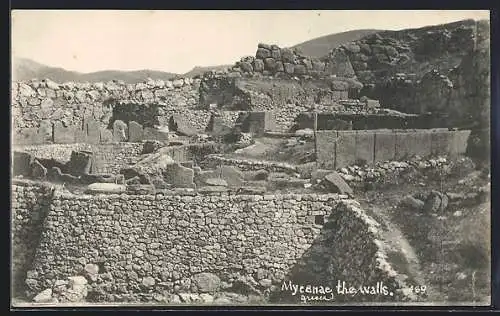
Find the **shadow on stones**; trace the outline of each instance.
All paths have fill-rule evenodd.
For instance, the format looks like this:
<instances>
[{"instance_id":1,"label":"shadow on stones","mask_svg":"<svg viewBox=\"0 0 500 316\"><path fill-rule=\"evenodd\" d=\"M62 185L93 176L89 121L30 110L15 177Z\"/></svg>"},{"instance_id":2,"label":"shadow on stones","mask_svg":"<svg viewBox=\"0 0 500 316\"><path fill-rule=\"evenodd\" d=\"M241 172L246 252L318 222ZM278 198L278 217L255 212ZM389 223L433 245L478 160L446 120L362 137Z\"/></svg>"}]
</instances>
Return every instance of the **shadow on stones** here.
<instances>
[{"instance_id":1,"label":"shadow on stones","mask_svg":"<svg viewBox=\"0 0 500 316\"><path fill-rule=\"evenodd\" d=\"M30 209L30 214L18 214L18 216L23 216L27 222L20 225L20 231L15 233L15 238L12 242L14 247L12 258L13 262L12 269L13 296L17 298L26 298L27 285L26 281L27 277L27 272L32 268L36 253L40 243L45 219L50 210L51 201L53 197L54 191L47 187L42 187L43 192L32 201L32 205ZM14 222L14 228L18 225Z\"/></svg>"},{"instance_id":2,"label":"shadow on stones","mask_svg":"<svg viewBox=\"0 0 500 316\"><path fill-rule=\"evenodd\" d=\"M372 260L375 256L377 249L370 243L363 242L365 238L362 232L357 231L358 224L349 224L353 219L347 214L344 205L340 204L334 208L329 216L325 216L324 223L318 236L286 276L282 284L269 293L269 302L279 304L301 304L301 294L297 292L294 296L291 289L287 288L290 283L298 286L329 287L333 292L333 300L308 301L307 304L314 305L324 305L350 302L377 301L384 300L383 296L363 295L337 295L336 286L340 280L355 286L365 285L372 277ZM325 296L332 299L331 295L317 293L310 296ZM319 224L323 221L315 221ZM376 282L372 282L374 286Z\"/></svg>"},{"instance_id":3,"label":"shadow on stones","mask_svg":"<svg viewBox=\"0 0 500 316\"><path fill-rule=\"evenodd\" d=\"M115 121L120 120L127 124L132 121L134 121L138 123L144 127L148 127L152 128L160 124L158 119L159 111L159 106L155 104L122 103L115 100L110 100L112 101L107 101L106 105L112 107L112 116L107 127L108 130L113 130L113 125Z\"/></svg>"}]
</instances>

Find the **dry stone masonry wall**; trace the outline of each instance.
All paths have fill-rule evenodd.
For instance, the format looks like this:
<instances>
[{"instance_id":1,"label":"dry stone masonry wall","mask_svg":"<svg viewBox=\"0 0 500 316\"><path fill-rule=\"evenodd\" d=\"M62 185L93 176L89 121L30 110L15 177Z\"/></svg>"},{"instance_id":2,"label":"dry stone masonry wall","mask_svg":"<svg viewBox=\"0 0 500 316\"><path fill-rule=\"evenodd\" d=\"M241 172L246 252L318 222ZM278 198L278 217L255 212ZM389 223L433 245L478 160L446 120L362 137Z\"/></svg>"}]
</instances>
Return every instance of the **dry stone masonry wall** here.
<instances>
[{"instance_id":1,"label":"dry stone masonry wall","mask_svg":"<svg viewBox=\"0 0 500 316\"><path fill-rule=\"evenodd\" d=\"M346 287L355 284L362 284L366 286L371 286L382 283L388 287L388 295L381 295L375 300L390 301L408 301L414 299L408 291L404 279L397 276L397 272L387 260L388 254L381 241L381 225L362 210L356 201L344 201L336 209L324 218L325 223L319 236L301 257L300 262L289 272L289 278L296 284L333 285L332 288L346 281ZM334 299L337 302L345 302L353 299L342 295L336 295ZM359 300L373 302L374 297L370 295L360 295ZM352 232L357 232L353 236Z\"/></svg>"},{"instance_id":2,"label":"dry stone masonry wall","mask_svg":"<svg viewBox=\"0 0 500 316\"><path fill-rule=\"evenodd\" d=\"M43 228L43 223L48 212L53 193L51 187L38 184L29 183L19 183L12 187L11 203L12 251L12 265L13 289L16 295L21 295L24 288L24 281L27 272L31 267L34 256L39 243L40 238Z\"/></svg>"},{"instance_id":3,"label":"dry stone masonry wall","mask_svg":"<svg viewBox=\"0 0 500 316\"><path fill-rule=\"evenodd\" d=\"M45 121L54 122L61 122L65 127L76 126L82 126L84 118L92 117L104 127L108 125L113 113L110 104L116 101L150 104L154 103L160 105L161 114L166 115L172 111L178 111L179 109L197 107L198 100L199 79L184 78L171 81L155 80L148 80L144 83L126 84L121 81L113 81L105 83L77 83L69 82L60 84L49 80L36 80L25 82L12 82L12 113L14 129L37 128Z\"/></svg>"},{"instance_id":4,"label":"dry stone masonry wall","mask_svg":"<svg viewBox=\"0 0 500 316\"><path fill-rule=\"evenodd\" d=\"M207 76L203 78L200 90L200 105L206 107L215 104L217 108L229 111L259 111L274 112L276 123L276 131L288 131L293 125L298 114L312 110L314 105L320 106L325 105L329 106L349 97L348 91L351 83L334 78L326 80L302 80L242 77L244 78L236 78L224 76L218 77Z\"/></svg>"},{"instance_id":5,"label":"dry stone masonry wall","mask_svg":"<svg viewBox=\"0 0 500 316\"><path fill-rule=\"evenodd\" d=\"M216 293L223 285L229 286L243 280L252 284L259 291L281 288L282 282L291 276L293 269L322 233L324 220L339 212L338 218L343 218L343 229L333 231L338 249L352 249L342 258L331 259L350 271L344 277L354 276L356 280L376 275L399 290L390 269L381 266L378 257L368 258L375 253L364 251L362 247L372 235L372 224L362 210L356 209L356 214L349 214L352 210L341 205L348 202L336 194L230 195L226 194L181 196L164 194L148 195L73 195L57 191L49 201L50 207L44 222L42 235L32 268L26 273L26 284L31 295L52 287L55 283L74 275L88 275L88 266L97 267L89 281L88 290L92 300L101 302L151 300L154 296L175 293ZM21 202L32 194L20 183L15 182L13 188ZM16 212L26 212L26 205L18 205ZM359 247L350 248L354 241ZM372 241L373 251L378 245Z\"/></svg>"},{"instance_id":6,"label":"dry stone masonry wall","mask_svg":"<svg viewBox=\"0 0 500 316\"><path fill-rule=\"evenodd\" d=\"M45 159L53 159L64 163L70 161L71 153L75 151L88 151L93 153L92 158L92 173L101 173L118 174L121 168L127 167L137 162L140 158L143 147L143 143L129 143L107 144L94 144L79 143L75 144L53 144L29 146L18 147L17 150L27 152L38 158Z\"/></svg>"},{"instance_id":7,"label":"dry stone masonry wall","mask_svg":"<svg viewBox=\"0 0 500 316\"><path fill-rule=\"evenodd\" d=\"M55 160L63 164L69 162L71 158L72 152L76 152L87 151L92 153L92 167L91 172L95 174L118 174L122 168L126 168L132 166L140 160L144 149L144 143L123 142L114 144L88 144L84 143L70 144L50 144L44 145L22 146L16 147L16 151L28 153L39 159L50 160ZM194 159L201 160L205 155L216 153L219 149L212 143L205 143L203 144L191 144L165 147L167 153L177 161L182 162L192 161Z\"/></svg>"},{"instance_id":8,"label":"dry stone masonry wall","mask_svg":"<svg viewBox=\"0 0 500 316\"><path fill-rule=\"evenodd\" d=\"M299 49L293 48L281 48L276 45L260 43L254 56L245 56L230 69L231 76L235 77L256 75L259 76L270 76L286 78L296 77L307 78L323 78L333 76L351 78L355 78L355 73L346 54L341 51L325 58L314 58L304 55Z\"/></svg>"}]
</instances>

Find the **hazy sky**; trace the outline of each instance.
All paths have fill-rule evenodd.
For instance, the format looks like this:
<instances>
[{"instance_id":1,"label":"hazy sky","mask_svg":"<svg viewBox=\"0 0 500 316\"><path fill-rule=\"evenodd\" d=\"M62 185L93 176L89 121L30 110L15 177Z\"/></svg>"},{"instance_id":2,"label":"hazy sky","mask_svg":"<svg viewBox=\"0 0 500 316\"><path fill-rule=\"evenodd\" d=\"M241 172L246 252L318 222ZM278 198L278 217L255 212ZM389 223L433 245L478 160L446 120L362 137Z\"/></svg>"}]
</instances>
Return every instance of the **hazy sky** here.
<instances>
[{"instance_id":1,"label":"hazy sky","mask_svg":"<svg viewBox=\"0 0 500 316\"><path fill-rule=\"evenodd\" d=\"M90 72L108 69L125 70L149 69L184 73L196 66L231 64L246 55L254 55L259 42L276 44L282 47L291 46L324 35L358 29L383 29L394 30L446 23L470 18L477 19L489 19L489 11L309 11L173 11L51 10L13 10L12 15L12 53L14 57L25 57L47 65L83 72Z\"/></svg>"}]
</instances>

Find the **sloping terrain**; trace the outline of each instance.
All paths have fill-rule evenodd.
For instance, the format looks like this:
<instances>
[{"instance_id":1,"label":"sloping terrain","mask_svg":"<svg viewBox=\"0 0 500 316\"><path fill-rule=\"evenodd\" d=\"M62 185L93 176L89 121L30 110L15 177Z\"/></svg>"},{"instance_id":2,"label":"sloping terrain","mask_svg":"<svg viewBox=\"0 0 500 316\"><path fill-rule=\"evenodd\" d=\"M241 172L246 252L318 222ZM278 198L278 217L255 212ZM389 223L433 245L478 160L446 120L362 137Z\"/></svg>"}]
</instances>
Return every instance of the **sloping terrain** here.
<instances>
[{"instance_id":1,"label":"sloping terrain","mask_svg":"<svg viewBox=\"0 0 500 316\"><path fill-rule=\"evenodd\" d=\"M19 81L35 79L49 79L53 81L61 83L66 82L107 82L113 80L122 80L127 83L135 83L142 82L149 78L165 80L169 80L181 76L173 73L149 70L127 71L107 70L89 73L83 73L72 71L57 67L52 67L38 63L32 60L23 58L17 58L12 61L13 67L12 80Z\"/></svg>"},{"instance_id":2,"label":"sloping terrain","mask_svg":"<svg viewBox=\"0 0 500 316\"><path fill-rule=\"evenodd\" d=\"M292 47L300 50L305 55L318 58L327 55L329 51L347 43L358 40L366 36L374 33L381 32L380 30L366 29L359 30L355 30L332 34L316 38L296 45Z\"/></svg>"},{"instance_id":3,"label":"sloping terrain","mask_svg":"<svg viewBox=\"0 0 500 316\"><path fill-rule=\"evenodd\" d=\"M204 67L200 66L196 66L192 69L184 74L183 76L186 77L194 77L203 75L203 73L210 71L222 71L226 69L227 68L231 67L231 65L219 65L215 66L206 66Z\"/></svg>"},{"instance_id":4,"label":"sloping terrain","mask_svg":"<svg viewBox=\"0 0 500 316\"><path fill-rule=\"evenodd\" d=\"M397 31L384 31L371 34L342 45L332 51L326 58L333 55L339 51L345 52L348 56L350 62L360 81L367 84L382 82L398 73L415 74L415 79L419 79L431 70L436 69L442 72L446 72L459 64L464 56L474 49L476 38L477 22L473 20L464 20L458 22Z\"/></svg>"},{"instance_id":5,"label":"sloping terrain","mask_svg":"<svg viewBox=\"0 0 500 316\"><path fill-rule=\"evenodd\" d=\"M420 283L426 286L427 300L437 302L471 302L483 304L489 302L490 258L490 236L489 232L490 220L489 179L486 171L476 170L467 158L456 162L441 170L430 170L426 172L410 169L374 190L355 189L356 199L379 220L390 225L395 236L400 235L397 239L388 238L388 240L403 242L408 250L402 263L421 277ZM454 198L449 200L447 208L437 212L431 212L424 209L419 210L405 205L402 201L407 195L419 195L424 196L433 190L445 193Z\"/></svg>"}]
</instances>

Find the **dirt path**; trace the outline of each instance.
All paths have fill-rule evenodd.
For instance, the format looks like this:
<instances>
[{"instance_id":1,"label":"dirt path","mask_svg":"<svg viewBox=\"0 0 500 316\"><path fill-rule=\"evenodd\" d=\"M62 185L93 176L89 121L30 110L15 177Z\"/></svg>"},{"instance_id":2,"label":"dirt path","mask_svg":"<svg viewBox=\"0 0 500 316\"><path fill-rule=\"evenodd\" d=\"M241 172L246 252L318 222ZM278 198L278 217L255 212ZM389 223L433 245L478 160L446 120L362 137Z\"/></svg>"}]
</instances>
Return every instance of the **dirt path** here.
<instances>
[{"instance_id":1,"label":"dirt path","mask_svg":"<svg viewBox=\"0 0 500 316\"><path fill-rule=\"evenodd\" d=\"M421 296L423 302L444 302L445 295L438 290L432 287L426 278L422 270L419 259L414 249L408 241L396 223L392 223L390 215L387 211L365 201L359 200L363 208L376 216L376 220L380 221L380 224L386 228L383 231L383 237L387 247L387 251L392 254L390 260L398 272L407 274L417 285L426 285L426 294ZM402 254L403 258L400 258Z\"/></svg>"}]
</instances>

